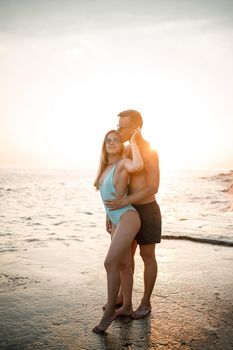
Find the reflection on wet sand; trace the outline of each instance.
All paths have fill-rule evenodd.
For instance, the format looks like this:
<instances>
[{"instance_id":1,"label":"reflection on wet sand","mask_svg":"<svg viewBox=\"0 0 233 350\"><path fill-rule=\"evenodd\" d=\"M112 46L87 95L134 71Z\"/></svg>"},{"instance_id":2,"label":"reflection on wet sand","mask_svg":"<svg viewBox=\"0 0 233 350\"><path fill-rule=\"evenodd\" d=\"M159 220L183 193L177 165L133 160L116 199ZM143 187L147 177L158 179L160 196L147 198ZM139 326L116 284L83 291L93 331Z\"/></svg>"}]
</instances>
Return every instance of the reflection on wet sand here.
<instances>
[{"instance_id":1,"label":"reflection on wet sand","mask_svg":"<svg viewBox=\"0 0 233 350\"><path fill-rule=\"evenodd\" d=\"M232 334L232 319L228 316L232 308L232 300L233 274L231 266L233 259L232 248L181 241L163 241L157 249L159 272L158 280L152 298L152 311L150 316L141 320L132 320L128 318L118 319L111 324L104 336L93 334L92 329L101 316L102 306L106 300L106 279L103 262L108 243L109 236L102 236L96 247L98 254L90 253L90 245L85 242L67 246L60 242L50 242L49 247L37 247L28 250L23 254L7 253L1 257L0 289L0 326L1 330L0 349L73 349L94 350L136 349L140 350L155 349L230 349L233 343ZM143 290L142 261L137 253L133 299L134 309L139 304Z\"/></svg>"}]
</instances>

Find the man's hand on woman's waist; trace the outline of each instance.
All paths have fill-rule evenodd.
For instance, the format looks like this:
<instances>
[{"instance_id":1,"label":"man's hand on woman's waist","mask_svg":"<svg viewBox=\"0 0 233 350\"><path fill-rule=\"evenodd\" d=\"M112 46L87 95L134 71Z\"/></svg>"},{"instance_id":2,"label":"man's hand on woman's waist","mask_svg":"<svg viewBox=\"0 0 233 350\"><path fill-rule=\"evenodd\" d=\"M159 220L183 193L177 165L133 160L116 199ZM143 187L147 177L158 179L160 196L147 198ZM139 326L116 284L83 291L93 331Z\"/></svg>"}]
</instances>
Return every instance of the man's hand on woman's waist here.
<instances>
[{"instance_id":1,"label":"man's hand on woman's waist","mask_svg":"<svg viewBox=\"0 0 233 350\"><path fill-rule=\"evenodd\" d=\"M123 197L118 194L113 192L114 193L110 193L116 198L112 199L106 200L104 202L106 206L107 207L111 210L114 210L119 209L128 205L129 204L127 198L128 197Z\"/></svg>"}]
</instances>

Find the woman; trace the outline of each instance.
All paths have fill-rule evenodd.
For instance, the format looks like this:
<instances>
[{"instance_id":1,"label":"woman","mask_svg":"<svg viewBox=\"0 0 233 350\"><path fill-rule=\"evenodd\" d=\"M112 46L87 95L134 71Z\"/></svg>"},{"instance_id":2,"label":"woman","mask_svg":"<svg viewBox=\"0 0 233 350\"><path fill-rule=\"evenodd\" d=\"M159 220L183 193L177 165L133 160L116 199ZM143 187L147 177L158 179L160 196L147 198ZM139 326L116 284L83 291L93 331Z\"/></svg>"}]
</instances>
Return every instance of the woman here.
<instances>
[{"instance_id":1,"label":"woman","mask_svg":"<svg viewBox=\"0 0 233 350\"><path fill-rule=\"evenodd\" d=\"M107 292L108 300L103 316L99 324L92 330L97 333L103 333L118 315L130 315L132 312L132 296L133 276L131 266L131 244L139 230L141 224L139 215L135 209L130 205L126 207L112 211L105 207L106 213L112 222L111 243L104 263L107 273L107 284L108 288ZM126 195L130 174L143 169L143 160L136 144L135 140L137 135L140 131L137 129L130 140L132 152L132 160L127 158L123 158L123 153L124 147L118 134L115 130L111 130L105 136L102 148L99 170L94 185L100 191L103 202L107 199L112 198L112 192L115 192L122 196ZM124 292L123 306L116 314L115 310L115 306L120 285L120 268L127 272L127 279L124 271L124 281L128 282L121 286Z\"/></svg>"}]
</instances>

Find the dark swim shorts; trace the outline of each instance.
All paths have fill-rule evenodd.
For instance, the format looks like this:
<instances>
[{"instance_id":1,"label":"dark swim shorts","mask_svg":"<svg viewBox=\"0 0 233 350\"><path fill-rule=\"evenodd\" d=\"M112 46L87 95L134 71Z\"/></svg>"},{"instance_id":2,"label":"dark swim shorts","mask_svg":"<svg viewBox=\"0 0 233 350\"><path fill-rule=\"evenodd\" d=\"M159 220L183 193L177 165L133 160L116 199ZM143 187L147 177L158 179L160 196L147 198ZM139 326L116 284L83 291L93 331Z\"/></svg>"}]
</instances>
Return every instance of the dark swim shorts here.
<instances>
[{"instance_id":1,"label":"dark swim shorts","mask_svg":"<svg viewBox=\"0 0 233 350\"><path fill-rule=\"evenodd\" d=\"M149 203L137 205L133 205L134 207L138 212L140 216L141 221L141 225L140 229L135 238L138 244L143 245L149 244L160 243L161 239L161 231L162 224L160 208L156 201L154 201Z\"/></svg>"}]
</instances>

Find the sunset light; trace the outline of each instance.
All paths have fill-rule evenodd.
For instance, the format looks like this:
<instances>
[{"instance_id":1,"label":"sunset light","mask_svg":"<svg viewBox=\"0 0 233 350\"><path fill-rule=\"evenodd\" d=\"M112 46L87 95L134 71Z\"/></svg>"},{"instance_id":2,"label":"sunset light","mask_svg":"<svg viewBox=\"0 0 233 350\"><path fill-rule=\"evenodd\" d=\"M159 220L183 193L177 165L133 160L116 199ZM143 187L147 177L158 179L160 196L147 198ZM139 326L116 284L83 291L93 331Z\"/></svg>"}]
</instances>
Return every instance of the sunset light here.
<instances>
[{"instance_id":1,"label":"sunset light","mask_svg":"<svg viewBox=\"0 0 233 350\"><path fill-rule=\"evenodd\" d=\"M233 0L0 0L0 313L0 349L66 350L93 349L98 350L111 349L160 350L190 349L194 350L233 349L232 315L233 295L233 80Z\"/></svg>"},{"instance_id":2,"label":"sunset light","mask_svg":"<svg viewBox=\"0 0 233 350\"><path fill-rule=\"evenodd\" d=\"M35 21L24 12L13 12L8 23L10 30L4 29L5 17L0 32L0 71L1 75L0 90L2 97L0 119L1 123L0 136L0 166L19 167L84 167L95 168L98 161L100 147L104 133L117 125L117 114L124 109L134 108L140 111L144 119L143 134L159 152L162 165L166 168L191 168L232 167L233 146L231 133L233 129L232 62L233 50L231 37L232 29L227 22L224 28L215 22L214 17L209 19L168 17L165 21L152 20L148 13L144 13L141 22L131 19L131 22L117 21L118 14L111 11L112 21L105 21L99 26L98 14L93 14L92 25L81 31L78 26L73 28L65 17L63 22L57 17L56 32L52 25L54 19L50 18L50 7L45 7L46 31L39 27L39 14L35 17ZM32 25L32 32L23 24L25 20ZM35 3L27 6L31 10L36 7Z\"/></svg>"}]
</instances>

